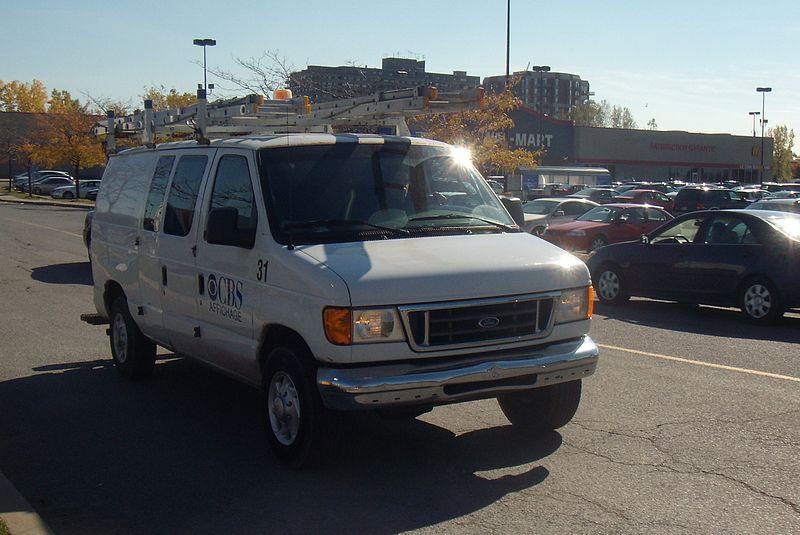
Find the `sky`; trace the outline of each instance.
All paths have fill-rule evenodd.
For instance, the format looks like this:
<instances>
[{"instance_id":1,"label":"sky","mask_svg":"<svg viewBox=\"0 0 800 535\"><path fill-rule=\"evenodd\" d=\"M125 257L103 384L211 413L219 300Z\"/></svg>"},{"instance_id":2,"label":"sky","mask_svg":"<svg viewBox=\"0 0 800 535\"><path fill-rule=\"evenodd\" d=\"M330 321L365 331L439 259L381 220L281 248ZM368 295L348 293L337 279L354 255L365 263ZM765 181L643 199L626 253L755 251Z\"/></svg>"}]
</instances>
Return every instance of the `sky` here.
<instances>
[{"instance_id":1,"label":"sky","mask_svg":"<svg viewBox=\"0 0 800 535\"><path fill-rule=\"evenodd\" d=\"M87 96L128 101L136 108L146 86L162 86L192 93L202 79L202 49L192 45L193 38L214 38L218 46L207 49L209 67L236 72L235 58L259 58L266 50L275 51L297 70L310 66L356 64L380 68L381 58L389 56L424 58L428 72L450 73L458 69L482 77L504 74L506 57L506 0L418 1L304 0L285 2L239 0L235 2L162 0L114 1L1 0L4 22L0 36L0 80L42 81L48 89L64 89L84 101ZM511 0L511 71L523 70L530 65L549 65L553 71L575 74L589 81L595 100L628 107L641 128L654 118L660 130L753 135L753 124L748 112L762 110L762 95L755 92L757 86L773 87L764 99L768 126L786 125L800 135L800 0L739 0L603 1L546 2ZM209 76L227 97L239 94L232 85ZM799 138L794 151L800 153Z\"/></svg>"}]
</instances>

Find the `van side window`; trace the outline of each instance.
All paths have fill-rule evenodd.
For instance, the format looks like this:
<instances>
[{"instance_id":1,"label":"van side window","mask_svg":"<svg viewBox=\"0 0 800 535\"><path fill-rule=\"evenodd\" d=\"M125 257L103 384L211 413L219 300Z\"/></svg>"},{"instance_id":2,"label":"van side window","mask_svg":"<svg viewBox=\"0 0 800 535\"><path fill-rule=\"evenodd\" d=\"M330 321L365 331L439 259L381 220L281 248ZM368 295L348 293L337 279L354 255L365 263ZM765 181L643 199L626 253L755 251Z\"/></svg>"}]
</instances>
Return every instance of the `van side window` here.
<instances>
[{"instance_id":1,"label":"van side window","mask_svg":"<svg viewBox=\"0 0 800 535\"><path fill-rule=\"evenodd\" d=\"M144 230L154 231L158 231L158 226L156 222L158 211L161 209L169 177L175 160L175 156L163 156L158 159L149 191L142 224Z\"/></svg>"},{"instance_id":2,"label":"van side window","mask_svg":"<svg viewBox=\"0 0 800 535\"><path fill-rule=\"evenodd\" d=\"M241 231L255 231L257 224L257 212L254 200L254 196L247 159L243 156L227 155L221 158L218 165L212 193L210 209L231 208L237 210L237 223L236 228Z\"/></svg>"},{"instance_id":3,"label":"van side window","mask_svg":"<svg viewBox=\"0 0 800 535\"><path fill-rule=\"evenodd\" d=\"M186 236L190 232L199 190L208 159L206 155L186 155L179 159L169 192L164 218L164 233L179 236Z\"/></svg>"}]
</instances>

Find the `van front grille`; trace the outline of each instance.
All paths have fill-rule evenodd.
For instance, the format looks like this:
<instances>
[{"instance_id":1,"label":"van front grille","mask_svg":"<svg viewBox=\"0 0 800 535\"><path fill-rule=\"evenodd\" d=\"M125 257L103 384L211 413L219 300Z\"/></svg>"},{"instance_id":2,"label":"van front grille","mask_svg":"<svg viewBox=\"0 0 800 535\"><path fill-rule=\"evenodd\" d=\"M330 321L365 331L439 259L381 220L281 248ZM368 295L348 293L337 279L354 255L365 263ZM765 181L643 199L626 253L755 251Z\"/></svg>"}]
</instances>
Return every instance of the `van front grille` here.
<instances>
[{"instance_id":1,"label":"van front grille","mask_svg":"<svg viewBox=\"0 0 800 535\"><path fill-rule=\"evenodd\" d=\"M516 341L543 337L550 331L554 299L553 295L533 296L480 300L466 302L446 303L400 307L413 348L420 351L474 346Z\"/></svg>"}]
</instances>

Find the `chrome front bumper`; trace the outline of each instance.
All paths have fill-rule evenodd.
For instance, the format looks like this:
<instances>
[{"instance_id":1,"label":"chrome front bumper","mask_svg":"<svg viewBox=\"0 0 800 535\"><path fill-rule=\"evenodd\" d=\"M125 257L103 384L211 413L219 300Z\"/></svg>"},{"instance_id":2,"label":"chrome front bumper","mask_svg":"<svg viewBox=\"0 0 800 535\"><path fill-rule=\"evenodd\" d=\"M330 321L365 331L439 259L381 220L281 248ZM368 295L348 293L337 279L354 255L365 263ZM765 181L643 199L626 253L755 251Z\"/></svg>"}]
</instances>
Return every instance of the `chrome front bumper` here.
<instances>
[{"instance_id":1,"label":"chrome front bumper","mask_svg":"<svg viewBox=\"0 0 800 535\"><path fill-rule=\"evenodd\" d=\"M536 348L468 356L462 360L434 363L422 359L420 363L386 364L342 369L318 368L317 383L325 407L336 410L353 410L410 405L439 405L463 400L490 398L499 394L535 388L582 378L594 374L600 352L589 336L580 339Z\"/></svg>"}]
</instances>

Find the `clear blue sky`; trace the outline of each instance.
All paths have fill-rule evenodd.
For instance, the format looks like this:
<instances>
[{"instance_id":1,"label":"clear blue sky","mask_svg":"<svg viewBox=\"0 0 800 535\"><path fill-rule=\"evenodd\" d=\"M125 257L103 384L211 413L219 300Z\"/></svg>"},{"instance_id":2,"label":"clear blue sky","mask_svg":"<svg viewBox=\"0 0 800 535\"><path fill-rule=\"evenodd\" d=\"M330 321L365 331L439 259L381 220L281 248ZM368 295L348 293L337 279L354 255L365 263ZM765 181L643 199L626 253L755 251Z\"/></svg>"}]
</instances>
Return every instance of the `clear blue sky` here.
<instances>
[{"instance_id":1,"label":"clear blue sky","mask_svg":"<svg viewBox=\"0 0 800 535\"><path fill-rule=\"evenodd\" d=\"M30 0L6 3L0 37L0 80L41 81L49 88L65 89L84 100L84 93L137 103L145 85L163 85L190 92L202 81L201 49L192 45L193 37L215 37L218 46L208 49L208 65L234 71L233 58L259 57L264 50L278 50L293 67L355 63L379 68L381 58L390 55L425 58L427 71L448 73L460 69L481 77L505 73L505 0L406 1L304 0L294 2L248 1L150 1ZM766 116L770 126L784 124L800 133L800 1L674 0L667 2L613 1L544 2L512 0L511 71L539 64L550 65L554 71L574 73L589 81L596 99L629 107L641 127L654 117L659 128L752 135L750 111L761 110L761 96L755 92L756 86L771 86L774 91L766 96ZM800 138L794 150L800 152Z\"/></svg>"}]
</instances>

